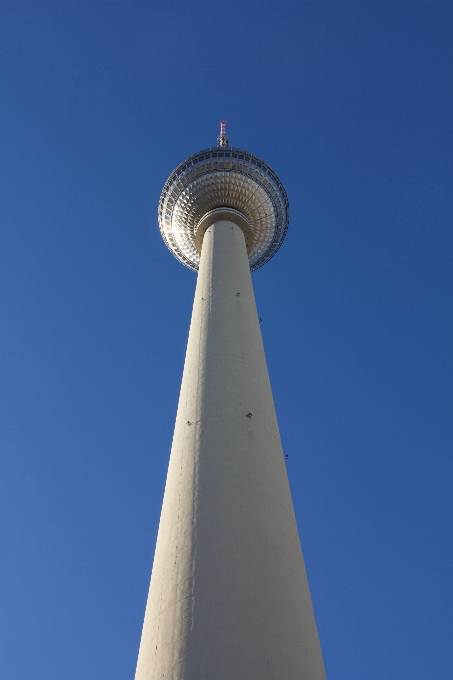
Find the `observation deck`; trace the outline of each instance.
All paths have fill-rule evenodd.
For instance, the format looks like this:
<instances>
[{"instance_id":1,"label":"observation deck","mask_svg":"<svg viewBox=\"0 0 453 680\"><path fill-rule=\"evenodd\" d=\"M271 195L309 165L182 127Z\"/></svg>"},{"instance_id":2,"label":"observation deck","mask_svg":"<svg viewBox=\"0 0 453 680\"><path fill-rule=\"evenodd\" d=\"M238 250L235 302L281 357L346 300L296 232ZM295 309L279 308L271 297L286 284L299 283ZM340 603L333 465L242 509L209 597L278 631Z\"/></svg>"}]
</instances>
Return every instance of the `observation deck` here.
<instances>
[{"instance_id":1,"label":"observation deck","mask_svg":"<svg viewBox=\"0 0 453 680\"><path fill-rule=\"evenodd\" d=\"M182 264L195 271L199 269L202 236L198 230L206 227L210 212L220 213L220 209L231 210L231 215L240 214L235 221L244 229L241 219L248 227L247 251L249 256L250 269L254 271L264 265L277 252L285 237L289 221L289 206L285 189L274 171L262 160L249 152L229 146L221 146L207 149L192 155L179 165L172 173L165 184L160 197L158 212L159 227L164 241L171 252Z\"/></svg>"}]
</instances>

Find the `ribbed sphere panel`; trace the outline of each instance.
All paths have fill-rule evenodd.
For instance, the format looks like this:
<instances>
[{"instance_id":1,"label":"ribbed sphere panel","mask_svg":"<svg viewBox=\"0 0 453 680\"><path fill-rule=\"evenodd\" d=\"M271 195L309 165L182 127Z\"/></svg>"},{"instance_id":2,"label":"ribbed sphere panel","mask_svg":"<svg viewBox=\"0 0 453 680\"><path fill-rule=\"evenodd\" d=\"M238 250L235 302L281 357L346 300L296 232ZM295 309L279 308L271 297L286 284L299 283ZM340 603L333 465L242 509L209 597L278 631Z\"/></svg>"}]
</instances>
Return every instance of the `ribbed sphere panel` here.
<instances>
[{"instance_id":1,"label":"ribbed sphere panel","mask_svg":"<svg viewBox=\"0 0 453 680\"><path fill-rule=\"evenodd\" d=\"M191 269L198 270L200 257L195 246L195 235L198 223L207 212L219 207L232 207L245 215L250 224L253 235L253 247L249 255L249 262L252 272L267 262L279 248L286 234L289 220L289 206L285 190L279 178L266 163L251 153L232 147L208 149L193 155L179 165L166 182L161 195L158 212L159 226L165 243L178 260Z\"/></svg>"},{"instance_id":2,"label":"ribbed sphere panel","mask_svg":"<svg viewBox=\"0 0 453 680\"><path fill-rule=\"evenodd\" d=\"M323 663L293 508L257 314L244 235L238 226L224 220L208 227L204 238L176 421L148 600L135 679L141 680L325 680Z\"/></svg>"}]
</instances>

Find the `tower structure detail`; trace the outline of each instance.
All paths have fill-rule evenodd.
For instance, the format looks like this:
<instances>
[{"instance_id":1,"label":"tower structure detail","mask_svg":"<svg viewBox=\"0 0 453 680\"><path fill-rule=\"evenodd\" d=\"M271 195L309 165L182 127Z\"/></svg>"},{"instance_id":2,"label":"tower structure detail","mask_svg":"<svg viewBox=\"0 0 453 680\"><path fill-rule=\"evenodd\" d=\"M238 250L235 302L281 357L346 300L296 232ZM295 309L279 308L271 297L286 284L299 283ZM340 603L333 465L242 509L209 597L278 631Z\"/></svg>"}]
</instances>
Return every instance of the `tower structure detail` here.
<instances>
[{"instance_id":1,"label":"tower structure detail","mask_svg":"<svg viewBox=\"0 0 453 680\"><path fill-rule=\"evenodd\" d=\"M159 225L166 244L179 260L198 273L198 277L174 434L135 680L325 680L325 674L292 502L269 379L250 273L271 258L284 238L289 220L288 202L282 183L268 166L253 155L227 146L196 153L174 171L165 185L159 205Z\"/></svg>"},{"instance_id":2,"label":"tower structure detail","mask_svg":"<svg viewBox=\"0 0 453 680\"><path fill-rule=\"evenodd\" d=\"M285 237L289 221L289 207L286 193L280 180L270 167L255 155L240 149L229 147L215 147L200 152L189 157L175 169L166 182L161 195L158 212L159 224L162 236L169 249L182 264L196 271L200 264L200 255L195 238L200 220L211 210L224 206L233 208L240 212L249 223L253 236L253 247L249 255L250 267L253 272L267 262L277 251Z\"/></svg>"}]
</instances>

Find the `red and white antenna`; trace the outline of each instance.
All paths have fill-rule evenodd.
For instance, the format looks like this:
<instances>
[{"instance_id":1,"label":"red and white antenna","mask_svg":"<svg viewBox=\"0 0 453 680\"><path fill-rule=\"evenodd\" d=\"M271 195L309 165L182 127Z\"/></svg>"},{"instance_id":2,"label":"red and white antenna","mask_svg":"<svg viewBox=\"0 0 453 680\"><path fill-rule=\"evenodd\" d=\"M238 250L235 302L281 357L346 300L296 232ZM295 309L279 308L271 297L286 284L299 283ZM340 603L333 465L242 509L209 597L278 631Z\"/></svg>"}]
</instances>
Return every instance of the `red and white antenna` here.
<instances>
[{"instance_id":1,"label":"red and white antenna","mask_svg":"<svg viewBox=\"0 0 453 680\"><path fill-rule=\"evenodd\" d=\"M226 130L227 121L223 120L221 121L220 122L220 133L217 139L218 145L218 147L225 147L229 146L229 139Z\"/></svg>"}]
</instances>

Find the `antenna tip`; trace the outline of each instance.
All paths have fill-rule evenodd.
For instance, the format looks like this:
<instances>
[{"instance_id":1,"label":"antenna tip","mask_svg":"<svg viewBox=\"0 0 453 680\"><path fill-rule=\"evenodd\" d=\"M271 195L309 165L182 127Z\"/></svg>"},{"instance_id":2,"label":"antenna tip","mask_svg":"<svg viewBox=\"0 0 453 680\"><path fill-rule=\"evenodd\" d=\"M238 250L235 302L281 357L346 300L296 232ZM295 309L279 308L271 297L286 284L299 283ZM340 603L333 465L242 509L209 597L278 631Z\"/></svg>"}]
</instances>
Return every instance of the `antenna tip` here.
<instances>
[{"instance_id":1,"label":"antenna tip","mask_svg":"<svg viewBox=\"0 0 453 680\"><path fill-rule=\"evenodd\" d=\"M229 139L226 130L227 121L226 120L222 120L221 122L220 120L220 133L217 139L218 147L227 147L229 144Z\"/></svg>"}]
</instances>

